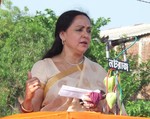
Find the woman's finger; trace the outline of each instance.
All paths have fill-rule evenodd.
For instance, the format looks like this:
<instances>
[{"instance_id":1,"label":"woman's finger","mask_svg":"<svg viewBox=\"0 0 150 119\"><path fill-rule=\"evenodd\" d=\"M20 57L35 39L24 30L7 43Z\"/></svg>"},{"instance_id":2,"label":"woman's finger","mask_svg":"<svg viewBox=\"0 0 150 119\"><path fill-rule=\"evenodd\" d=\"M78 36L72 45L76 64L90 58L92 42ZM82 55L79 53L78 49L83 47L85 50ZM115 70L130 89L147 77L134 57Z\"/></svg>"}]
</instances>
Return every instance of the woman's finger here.
<instances>
[{"instance_id":1,"label":"woman's finger","mask_svg":"<svg viewBox=\"0 0 150 119\"><path fill-rule=\"evenodd\" d=\"M28 73L28 80L32 79L32 74L29 70Z\"/></svg>"},{"instance_id":2,"label":"woman's finger","mask_svg":"<svg viewBox=\"0 0 150 119\"><path fill-rule=\"evenodd\" d=\"M90 99L89 95L83 95L82 98L83 101L86 101L91 102L91 97Z\"/></svg>"},{"instance_id":3,"label":"woman's finger","mask_svg":"<svg viewBox=\"0 0 150 119\"><path fill-rule=\"evenodd\" d=\"M96 106L92 103L85 102L84 101L83 106L88 109L91 108L95 107Z\"/></svg>"}]
</instances>

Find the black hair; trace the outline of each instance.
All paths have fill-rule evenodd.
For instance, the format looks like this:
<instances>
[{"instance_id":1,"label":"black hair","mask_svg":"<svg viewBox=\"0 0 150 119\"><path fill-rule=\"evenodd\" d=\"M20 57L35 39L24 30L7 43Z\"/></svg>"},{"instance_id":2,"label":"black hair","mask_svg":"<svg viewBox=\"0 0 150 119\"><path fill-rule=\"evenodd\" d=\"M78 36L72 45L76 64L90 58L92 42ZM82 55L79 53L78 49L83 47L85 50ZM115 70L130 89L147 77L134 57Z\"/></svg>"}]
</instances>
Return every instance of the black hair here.
<instances>
[{"instance_id":1,"label":"black hair","mask_svg":"<svg viewBox=\"0 0 150 119\"><path fill-rule=\"evenodd\" d=\"M52 58L52 57L57 55L61 53L63 48L63 46L61 38L59 36L60 32L65 31L69 28L73 21L75 17L79 15L83 15L85 16L90 20L89 16L85 13L80 11L74 10L69 10L71 11L64 12L58 19L56 23L55 34L55 39L53 44L50 50L44 55L43 59L46 58Z\"/></svg>"}]
</instances>

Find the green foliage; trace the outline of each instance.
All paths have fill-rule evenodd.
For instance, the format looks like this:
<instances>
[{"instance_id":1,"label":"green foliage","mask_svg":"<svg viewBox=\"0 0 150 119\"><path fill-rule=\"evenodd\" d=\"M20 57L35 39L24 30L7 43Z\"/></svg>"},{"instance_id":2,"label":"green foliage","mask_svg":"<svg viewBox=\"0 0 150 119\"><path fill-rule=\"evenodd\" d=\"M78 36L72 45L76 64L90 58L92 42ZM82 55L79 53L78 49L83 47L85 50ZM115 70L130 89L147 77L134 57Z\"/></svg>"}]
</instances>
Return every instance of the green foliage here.
<instances>
[{"instance_id":1,"label":"green foliage","mask_svg":"<svg viewBox=\"0 0 150 119\"><path fill-rule=\"evenodd\" d=\"M150 106L150 101L140 100L136 100L138 101L129 101L126 106L127 112L128 110L128 115L136 116L143 117L150 117L150 108L149 110Z\"/></svg>"},{"instance_id":2,"label":"green foliage","mask_svg":"<svg viewBox=\"0 0 150 119\"><path fill-rule=\"evenodd\" d=\"M0 21L2 24L0 28L0 78L1 86L0 91L4 93L0 96L0 100L3 101L0 104L0 116L9 115L14 113L18 113L16 107L18 102L17 101L18 96L23 95L24 85L27 78L27 73L28 71L37 60L41 59L43 55L51 46L51 42L53 42L53 34L52 29L54 29L54 25L47 25L50 24L55 24L57 18L52 11L47 9L45 14L41 14L39 11L36 15L37 16L30 16L20 12L20 10L16 7L11 6L10 2L6 3L6 9L0 9ZM2 91L5 90L5 92Z\"/></svg>"},{"instance_id":3,"label":"green foliage","mask_svg":"<svg viewBox=\"0 0 150 119\"><path fill-rule=\"evenodd\" d=\"M150 104L150 100L149 102L148 97L149 96L145 96L145 98L148 98L144 100L139 100L136 98L138 94L142 89L143 87L148 85L150 81L150 60L146 62L139 65L137 65L135 58L132 58L130 61L130 65L131 71L127 73L128 72L123 72L121 73L122 85L121 85L123 92L123 101L124 103L128 114L132 116L150 117L150 109L149 111Z\"/></svg>"},{"instance_id":4,"label":"green foliage","mask_svg":"<svg viewBox=\"0 0 150 119\"><path fill-rule=\"evenodd\" d=\"M100 31L100 27L107 25L110 21L110 18L106 18L108 19L102 17L98 18L95 22L93 19L91 19L92 23L92 39L97 40L99 41L100 39L100 33L99 35Z\"/></svg>"}]
</instances>

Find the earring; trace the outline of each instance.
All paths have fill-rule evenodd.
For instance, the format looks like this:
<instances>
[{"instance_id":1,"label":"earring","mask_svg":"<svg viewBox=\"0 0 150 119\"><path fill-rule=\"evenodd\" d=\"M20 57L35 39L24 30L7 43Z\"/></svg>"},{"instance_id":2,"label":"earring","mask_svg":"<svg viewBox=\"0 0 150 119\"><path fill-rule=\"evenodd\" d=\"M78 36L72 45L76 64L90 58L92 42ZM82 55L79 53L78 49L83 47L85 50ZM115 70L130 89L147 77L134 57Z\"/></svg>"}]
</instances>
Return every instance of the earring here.
<instances>
[{"instance_id":1,"label":"earring","mask_svg":"<svg viewBox=\"0 0 150 119\"><path fill-rule=\"evenodd\" d=\"M65 40L62 40L62 45L64 45Z\"/></svg>"}]
</instances>

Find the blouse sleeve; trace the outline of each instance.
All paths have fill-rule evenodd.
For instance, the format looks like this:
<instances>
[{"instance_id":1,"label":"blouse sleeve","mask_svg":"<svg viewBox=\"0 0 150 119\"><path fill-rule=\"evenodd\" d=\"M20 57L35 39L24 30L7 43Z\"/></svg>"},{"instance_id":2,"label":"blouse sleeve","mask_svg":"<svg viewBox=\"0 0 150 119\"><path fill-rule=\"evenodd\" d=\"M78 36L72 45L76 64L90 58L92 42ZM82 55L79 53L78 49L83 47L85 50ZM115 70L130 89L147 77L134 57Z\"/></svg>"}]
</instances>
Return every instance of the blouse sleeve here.
<instances>
[{"instance_id":1,"label":"blouse sleeve","mask_svg":"<svg viewBox=\"0 0 150 119\"><path fill-rule=\"evenodd\" d=\"M31 70L32 76L33 77L37 77L43 85L45 85L47 81L47 77L46 66L46 62L45 64L44 60L39 60L41 61L36 62L33 66Z\"/></svg>"}]
</instances>

